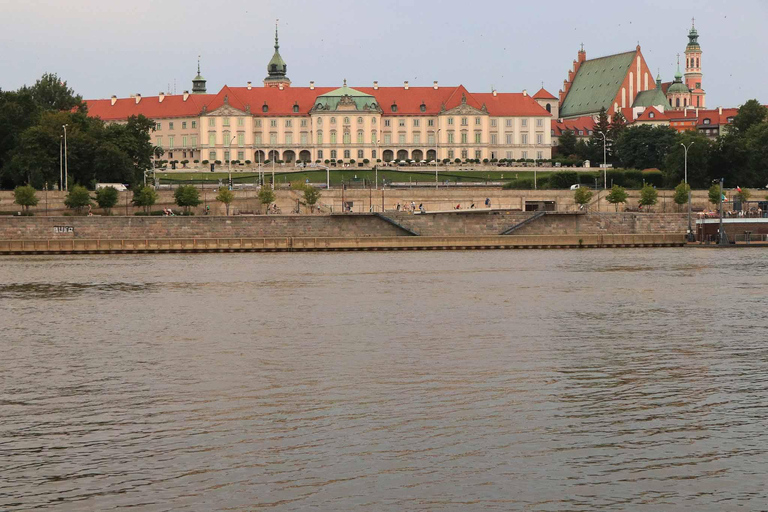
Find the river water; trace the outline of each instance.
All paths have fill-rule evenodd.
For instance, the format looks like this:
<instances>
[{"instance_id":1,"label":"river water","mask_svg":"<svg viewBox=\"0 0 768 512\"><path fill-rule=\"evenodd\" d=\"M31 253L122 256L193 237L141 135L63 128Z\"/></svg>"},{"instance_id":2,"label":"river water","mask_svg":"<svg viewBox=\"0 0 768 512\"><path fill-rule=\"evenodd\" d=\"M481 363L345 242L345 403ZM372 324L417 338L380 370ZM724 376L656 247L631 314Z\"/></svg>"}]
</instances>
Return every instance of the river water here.
<instances>
[{"instance_id":1,"label":"river water","mask_svg":"<svg viewBox=\"0 0 768 512\"><path fill-rule=\"evenodd\" d=\"M623 249L603 250L7 257L0 260L0 510L105 511L309 510L424 511L764 510L768 508L768 253L763 250Z\"/></svg>"}]
</instances>

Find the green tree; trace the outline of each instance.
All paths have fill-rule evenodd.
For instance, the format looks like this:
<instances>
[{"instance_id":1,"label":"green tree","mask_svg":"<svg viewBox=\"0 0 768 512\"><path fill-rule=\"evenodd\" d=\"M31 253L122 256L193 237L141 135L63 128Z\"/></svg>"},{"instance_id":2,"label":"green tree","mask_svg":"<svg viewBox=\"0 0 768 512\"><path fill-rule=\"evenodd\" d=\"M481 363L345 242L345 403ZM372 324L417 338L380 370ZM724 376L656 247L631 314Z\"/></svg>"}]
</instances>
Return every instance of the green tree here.
<instances>
[{"instance_id":1,"label":"green tree","mask_svg":"<svg viewBox=\"0 0 768 512\"><path fill-rule=\"evenodd\" d=\"M682 181L681 183L676 186L674 190L674 194L673 199L675 203L678 207L678 212L680 211L680 207L688 202L688 197L690 190L690 186Z\"/></svg>"},{"instance_id":2,"label":"green tree","mask_svg":"<svg viewBox=\"0 0 768 512\"><path fill-rule=\"evenodd\" d=\"M588 144L590 154L589 158L592 164L599 165L603 163L604 144L603 133L607 139L610 138L610 122L605 108L601 108ZM605 148L606 160L611 163L613 150L611 141L605 141Z\"/></svg>"},{"instance_id":3,"label":"green tree","mask_svg":"<svg viewBox=\"0 0 768 512\"><path fill-rule=\"evenodd\" d=\"M75 108L80 109L84 107L81 96L75 94L74 90L68 87L66 81L62 81L56 73L46 73L29 88L31 95L41 109L51 111L69 111Z\"/></svg>"},{"instance_id":4,"label":"green tree","mask_svg":"<svg viewBox=\"0 0 768 512\"><path fill-rule=\"evenodd\" d=\"M722 192L721 188L719 184L713 184L708 191L708 198L710 203L717 206L720 202L722 196Z\"/></svg>"},{"instance_id":5,"label":"green tree","mask_svg":"<svg viewBox=\"0 0 768 512\"><path fill-rule=\"evenodd\" d=\"M234 193L227 188L229 187L223 186L218 189L216 200L224 204L226 209L226 215L229 216L229 209L231 204L234 200Z\"/></svg>"},{"instance_id":6,"label":"green tree","mask_svg":"<svg viewBox=\"0 0 768 512\"><path fill-rule=\"evenodd\" d=\"M14 189L14 202L22 207L25 212L29 212L29 207L37 205L39 201L36 196L36 192L33 187L26 185L28 186L19 186Z\"/></svg>"},{"instance_id":7,"label":"green tree","mask_svg":"<svg viewBox=\"0 0 768 512\"><path fill-rule=\"evenodd\" d=\"M593 192L589 189L585 187L581 187L576 189L574 193L574 201L581 206L588 204L591 200L593 196Z\"/></svg>"},{"instance_id":8,"label":"green tree","mask_svg":"<svg viewBox=\"0 0 768 512\"><path fill-rule=\"evenodd\" d=\"M653 168L663 169L666 157L670 150L677 142L678 133L672 128L665 126L657 126L644 125L626 129L614 144L621 165L626 168L642 169Z\"/></svg>"},{"instance_id":9,"label":"green tree","mask_svg":"<svg viewBox=\"0 0 768 512\"><path fill-rule=\"evenodd\" d=\"M109 185L108 187L104 187L97 190L95 198L97 203L100 208L104 209L108 216L111 214L111 209L118 203L118 192L116 188Z\"/></svg>"},{"instance_id":10,"label":"green tree","mask_svg":"<svg viewBox=\"0 0 768 512\"><path fill-rule=\"evenodd\" d=\"M303 188L304 196L304 200L305 204L309 206L311 212L314 212L314 208L321 196L320 190L316 188L306 184Z\"/></svg>"},{"instance_id":11,"label":"green tree","mask_svg":"<svg viewBox=\"0 0 768 512\"><path fill-rule=\"evenodd\" d=\"M89 191L85 187L78 185L73 186L65 198L64 203L67 208L74 209L78 214L82 213L84 208L91 205L92 203Z\"/></svg>"},{"instance_id":12,"label":"green tree","mask_svg":"<svg viewBox=\"0 0 768 512\"><path fill-rule=\"evenodd\" d=\"M275 195L273 190L268 186L262 186L258 193L258 198L261 204L266 205L267 211L270 206L275 200Z\"/></svg>"},{"instance_id":13,"label":"green tree","mask_svg":"<svg viewBox=\"0 0 768 512\"><path fill-rule=\"evenodd\" d=\"M742 204L742 209L744 209L744 207L743 203L748 202L751 196L751 192L748 189L744 188L739 190L738 190L736 194L735 193L735 198L739 200Z\"/></svg>"},{"instance_id":14,"label":"green tree","mask_svg":"<svg viewBox=\"0 0 768 512\"><path fill-rule=\"evenodd\" d=\"M134 190L133 204L143 208L145 213L149 214L151 206L155 204L157 200L157 192L151 187L146 186L142 187L136 187Z\"/></svg>"},{"instance_id":15,"label":"green tree","mask_svg":"<svg viewBox=\"0 0 768 512\"><path fill-rule=\"evenodd\" d=\"M615 209L618 213L618 205L621 203L626 203L628 196L625 188L618 185L613 185L610 191L606 197L607 201L615 206Z\"/></svg>"},{"instance_id":16,"label":"green tree","mask_svg":"<svg viewBox=\"0 0 768 512\"><path fill-rule=\"evenodd\" d=\"M685 150L681 143L688 147L688 183L697 188L702 188L711 182L710 166L713 152L712 141L706 136L696 131L686 131L678 136L676 142L669 149L662 168L665 185L671 186L685 180Z\"/></svg>"},{"instance_id":17,"label":"green tree","mask_svg":"<svg viewBox=\"0 0 768 512\"><path fill-rule=\"evenodd\" d=\"M749 100L740 107L736 116L734 117L732 125L733 129L738 133L745 134L751 127L763 122L765 122L768 115L768 110L765 106L761 105L759 101L755 99Z\"/></svg>"},{"instance_id":18,"label":"green tree","mask_svg":"<svg viewBox=\"0 0 768 512\"><path fill-rule=\"evenodd\" d=\"M558 154L564 157L568 157L576 154L576 150L577 138L572 130L564 130L559 138L558 142L557 149Z\"/></svg>"},{"instance_id":19,"label":"green tree","mask_svg":"<svg viewBox=\"0 0 768 512\"><path fill-rule=\"evenodd\" d=\"M647 184L640 190L640 205L646 207L648 212L650 212L653 205L657 204L658 200L658 191L652 186Z\"/></svg>"},{"instance_id":20,"label":"green tree","mask_svg":"<svg viewBox=\"0 0 768 512\"><path fill-rule=\"evenodd\" d=\"M181 185L174 192L175 201L178 206L183 208L185 212L189 212L191 207L195 207L202 203L202 201L199 196L199 192L194 185Z\"/></svg>"}]
</instances>

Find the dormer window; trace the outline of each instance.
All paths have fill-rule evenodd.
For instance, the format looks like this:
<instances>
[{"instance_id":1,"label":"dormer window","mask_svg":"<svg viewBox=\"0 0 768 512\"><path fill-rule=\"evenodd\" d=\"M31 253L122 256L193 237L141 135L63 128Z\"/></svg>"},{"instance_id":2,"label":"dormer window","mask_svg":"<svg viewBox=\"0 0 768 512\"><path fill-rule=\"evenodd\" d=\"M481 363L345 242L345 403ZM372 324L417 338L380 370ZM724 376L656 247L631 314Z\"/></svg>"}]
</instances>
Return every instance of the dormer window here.
<instances>
[{"instance_id":1,"label":"dormer window","mask_svg":"<svg viewBox=\"0 0 768 512\"><path fill-rule=\"evenodd\" d=\"M293 111L294 113L298 113L299 111L299 106L298 104L294 104L293 107Z\"/></svg>"},{"instance_id":2,"label":"dormer window","mask_svg":"<svg viewBox=\"0 0 768 512\"><path fill-rule=\"evenodd\" d=\"M655 119L655 114L654 112L650 112L649 114L649 118L653 119L654 117Z\"/></svg>"},{"instance_id":3,"label":"dormer window","mask_svg":"<svg viewBox=\"0 0 768 512\"><path fill-rule=\"evenodd\" d=\"M426 112L426 106L422 101L422 104L420 106L420 111L423 112L421 113Z\"/></svg>"},{"instance_id":4,"label":"dormer window","mask_svg":"<svg viewBox=\"0 0 768 512\"><path fill-rule=\"evenodd\" d=\"M265 102L262 107L262 112L267 113L269 110L269 108L266 102Z\"/></svg>"},{"instance_id":5,"label":"dormer window","mask_svg":"<svg viewBox=\"0 0 768 512\"><path fill-rule=\"evenodd\" d=\"M732 123L734 118L732 117L728 117L727 119L727 123Z\"/></svg>"},{"instance_id":6,"label":"dormer window","mask_svg":"<svg viewBox=\"0 0 768 512\"><path fill-rule=\"evenodd\" d=\"M396 103L393 103L391 106L391 111L393 112L397 112L397 107Z\"/></svg>"},{"instance_id":7,"label":"dormer window","mask_svg":"<svg viewBox=\"0 0 768 512\"><path fill-rule=\"evenodd\" d=\"M703 120L703 124L706 125L712 124L711 123L710 119L707 118Z\"/></svg>"}]
</instances>

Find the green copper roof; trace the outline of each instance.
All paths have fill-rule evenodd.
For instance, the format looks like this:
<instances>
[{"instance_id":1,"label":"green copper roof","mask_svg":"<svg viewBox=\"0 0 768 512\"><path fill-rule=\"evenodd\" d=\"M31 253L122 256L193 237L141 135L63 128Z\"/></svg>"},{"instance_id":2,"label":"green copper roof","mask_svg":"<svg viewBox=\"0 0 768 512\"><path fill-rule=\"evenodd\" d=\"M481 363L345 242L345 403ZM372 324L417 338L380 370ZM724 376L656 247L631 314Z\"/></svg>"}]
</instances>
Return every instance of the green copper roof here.
<instances>
[{"instance_id":1,"label":"green copper roof","mask_svg":"<svg viewBox=\"0 0 768 512\"><path fill-rule=\"evenodd\" d=\"M659 87L649 90L640 92L637 96L632 106L635 107L643 107L658 106L660 105L664 107L668 105L668 102L665 95Z\"/></svg>"},{"instance_id":2,"label":"green copper roof","mask_svg":"<svg viewBox=\"0 0 768 512\"><path fill-rule=\"evenodd\" d=\"M275 51L271 59L268 64L268 76L273 78L276 77L284 77L287 72L287 66L285 62L282 58L279 52L279 47L277 26L276 24L275 37L275 45L274 47Z\"/></svg>"},{"instance_id":3,"label":"green copper roof","mask_svg":"<svg viewBox=\"0 0 768 512\"><path fill-rule=\"evenodd\" d=\"M572 117L596 113L602 108L610 108L620 89L621 84L627 74L636 54L634 51L584 61L579 68L577 73L560 109L560 117Z\"/></svg>"},{"instance_id":4,"label":"green copper roof","mask_svg":"<svg viewBox=\"0 0 768 512\"><path fill-rule=\"evenodd\" d=\"M673 83L668 87L667 93L686 93L690 92L687 86L681 82L683 76L680 70L679 55L678 56L678 60L677 69Z\"/></svg>"},{"instance_id":5,"label":"green copper roof","mask_svg":"<svg viewBox=\"0 0 768 512\"><path fill-rule=\"evenodd\" d=\"M318 96L315 101L315 108L320 106L322 110L337 110L339 103L346 102L353 102L357 110L363 110L367 108L377 108L376 97L348 87L345 79L342 87Z\"/></svg>"},{"instance_id":6,"label":"green copper roof","mask_svg":"<svg viewBox=\"0 0 768 512\"><path fill-rule=\"evenodd\" d=\"M688 34L689 42L687 46L687 49L697 48L696 49L700 48L700 46L698 42L698 33L694 26L692 27Z\"/></svg>"}]
</instances>

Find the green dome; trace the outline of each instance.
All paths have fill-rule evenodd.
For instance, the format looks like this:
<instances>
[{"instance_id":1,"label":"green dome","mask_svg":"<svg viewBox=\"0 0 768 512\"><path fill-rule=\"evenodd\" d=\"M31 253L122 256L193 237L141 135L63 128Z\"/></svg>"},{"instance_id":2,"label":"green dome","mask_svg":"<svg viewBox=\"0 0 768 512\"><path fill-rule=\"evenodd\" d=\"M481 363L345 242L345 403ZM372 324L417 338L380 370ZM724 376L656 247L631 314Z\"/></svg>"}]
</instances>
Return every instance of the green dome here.
<instances>
[{"instance_id":1,"label":"green dome","mask_svg":"<svg viewBox=\"0 0 768 512\"><path fill-rule=\"evenodd\" d=\"M670 86L667 91L668 94L675 93L688 93L690 92L687 86L680 81L676 80Z\"/></svg>"},{"instance_id":2,"label":"green dome","mask_svg":"<svg viewBox=\"0 0 768 512\"><path fill-rule=\"evenodd\" d=\"M278 39L277 26L276 25L275 38L275 45L274 47L275 51L273 56L269 62L267 68L269 77L285 77L287 72L287 66L285 62L282 58L279 52L279 44Z\"/></svg>"}]
</instances>

